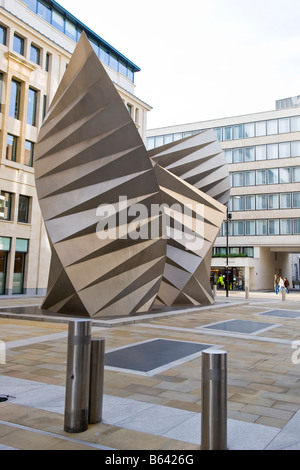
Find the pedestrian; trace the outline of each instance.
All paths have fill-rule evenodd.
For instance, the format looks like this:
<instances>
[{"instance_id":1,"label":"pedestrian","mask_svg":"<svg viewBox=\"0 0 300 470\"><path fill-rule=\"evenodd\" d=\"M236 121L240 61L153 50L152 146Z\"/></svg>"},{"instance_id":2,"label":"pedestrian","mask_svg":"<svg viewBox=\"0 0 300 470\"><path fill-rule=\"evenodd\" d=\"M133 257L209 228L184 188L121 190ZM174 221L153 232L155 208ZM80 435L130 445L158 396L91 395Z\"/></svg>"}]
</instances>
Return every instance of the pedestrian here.
<instances>
[{"instance_id":1,"label":"pedestrian","mask_svg":"<svg viewBox=\"0 0 300 470\"><path fill-rule=\"evenodd\" d=\"M224 284L225 286L223 275L222 277L221 273L218 279L218 283L219 289L224 288Z\"/></svg>"},{"instance_id":2,"label":"pedestrian","mask_svg":"<svg viewBox=\"0 0 300 470\"><path fill-rule=\"evenodd\" d=\"M282 290L284 287L284 282L281 276L279 278L279 292L282 292Z\"/></svg>"},{"instance_id":3,"label":"pedestrian","mask_svg":"<svg viewBox=\"0 0 300 470\"><path fill-rule=\"evenodd\" d=\"M287 293L289 293L289 282L287 278L285 276L284 281L284 286L286 290Z\"/></svg>"},{"instance_id":4,"label":"pedestrian","mask_svg":"<svg viewBox=\"0 0 300 470\"><path fill-rule=\"evenodd\" d=\"M274 289L276 294L278 294L279 284L279 279L277 274L275 274L274 277Z\"/></svg>"}]
</instances>

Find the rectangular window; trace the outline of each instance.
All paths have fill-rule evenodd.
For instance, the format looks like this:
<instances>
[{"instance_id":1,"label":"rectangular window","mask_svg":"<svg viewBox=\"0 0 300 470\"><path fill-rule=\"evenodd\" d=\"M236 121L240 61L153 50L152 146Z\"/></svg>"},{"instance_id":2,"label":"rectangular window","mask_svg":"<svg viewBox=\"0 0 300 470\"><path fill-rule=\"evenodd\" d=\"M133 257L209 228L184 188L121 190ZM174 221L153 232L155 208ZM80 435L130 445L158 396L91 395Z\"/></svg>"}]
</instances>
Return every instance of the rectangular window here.
<instances>
[{"instance_id":1,"label":"rectangular window","mask_svg":"<svg viewBox=\"0 0 300 470\"><path fill-rule=\"evenodd\" d=\"M19 196L18 216L18 222L23 223L28 223L29 217L29 210L30 198L26 196L22 195Z\"/></svg>"},{"instance_id":2,"label":"rectangular window","mask_svg":"<svg viewBox=\"0 0 300 470\"><path fill-rule=\"evenodd\" d=\"M278 158L278 144L268 144L267 147L267 159L273 159Z\"/></svg>"},{"instance_id":3,"label":"rectangular window","mask_svg":"<svg viewBox=\"0 0 300 470\"><path fill-rule=\"evenodd\" d=\"M12 200L13 196L12 193L7 192L5 191L1 191L1 196L5 197L4 198L4 215L3 219L6 220L11 220L12 206Z\"/></svg>"},{"instance_id":4,"label":"rectangular window","mask_svg":"<svg viewBox=\"0 0 300 470\"><path fill-rule=\"evenodd\" d=\"M16 119L19 119L20 109L21 84L17 81L13 80L11 82L10 97L9 112L9 116Z\"/></svg>"},{"instance_id":5,"label":"rectangular window","mask_svg":"<svg viewBox=\"0 0 300 470\"><path fill-rule=\"evenodd\" d=\"M0 111L1 113L2 102L3 84L3 74L4 73L0 72Z\"/></svg>"},{"instance_id":6,"label":"rectangular window","mask_svg":"<svg viewBox=\"0 0 300 470\"><path fill-rule=\"evenodd\" d=\"M230 149L228 149L224 151L225 156L226 160L227 163L230 164L232 163L233 158L232 154L232 150Z\"/></svg>"},{"instance_id":7,"label":"rectangular window","mask_svg":"<svg viewBox=\"0 0 300 470\"><path fill-rule=\"evenodd\" d=\"M114 70L118 72L119 71L118 62L117 58L111 55L110 54L109 62L109 66L114 69Z\"/></svg>"},{"instance_id":8,"label":"rectangular window","mask_svg":"<svg viewBox=\"0 0 300 470\"><path fill-rule=\"evenodd\" d=\"M31 167L33 166L33 159L34 143L27 140L25 140L25 153L24 164Z\"/></svg>"},{"instance_id":9,"label":"rectangular window","mask_svg":"<svg viewBox=\"0 0 300 470\"><path fill-rule=\"evenodd\" d=\"M246 220L245 223L245 235L255 235L255 221L253 220Z\"/></svg>"},{"instance_id":10,"label":"rectangular window","mask_svg":"<svg viewBox=\"0 0 300 470\"><path fill-rule=\"evenodd\" d=\"M108 65L109 65L109 56L108 52L100 47L100 60L104 63Z\"/></svg>"},{"instance_id":11,"label":"rectangular window","mask_svg":"<svg viewBox=\"0 0 300 470\"><path fill-rule=\"evenodd\" d=\"M251 186L255 185L255 171L253 170L251 171L246 171L244 174L244 185L247 186Z\"/></svg>"},{"instance_id":12,"label":"rectangular window","mask_svg":"<svg viewBox=\"0 0 300 470\"><path fill-rule=\"evenodd\" d=\"M294 116L296 117L291 117L291 132L293 132L300 131L300 116Z\"/></svg>"},{"instance_id":13,"label":"rectangular window","mask_svg":"<svg viewBox=\"0 0 300 470\"><path fill-rule=\"evenodd\" d=\"M243 162L243 149L241 148L237 148L239 149L234 149L233 152L233 159L234 163Z\"/></svg>"},{"instance_id":14,"label":"rectangular window","mask_svg":"<svg viewBox=\"0 0 300 470\"><path fill-rule=\"evenodd\" d=\"M241 172L237 172L233 173L233 186L235 187L239 186L243 186L243 173Z\"/></svg>"},{"instance_id":15,"label":"rectangular window","mask_svg":"<svg viewBox=\"0 0 300 470\"><path fill-rule=\"evenodd\" d=\"M42 18L49 23L51 23L51 8L44 3L40 0L38 2L37 14Z\"/></svg>"},{"instance_id":16,"label":"rectangular window","mask_svg":"<svg viewBox=\"0 0 300 470\"><path fill-rule=\"evenodd\" d=\"M31 43L30 52L30 60L38 65L40 65L40 49L36 46L32 44Z\"/></svg>"},{"instance_id":17,"label":"rectangular window","mask_svg":"<svg viewBox=\"0 0 300 470\"><path fill-rule=\"evenodd\" d=\"M218 141L222 141L222 128L220 127L216 128L213 129L216 134L216 136L218 140Z\"/></svg>"},{"instance_id":18,"label":"rectangular window","mask_svg":"<svg viewBox=\"0 0 300 470\"><path fill-rule=\"evenodd\" d=\"M300 155L300 141L293 141L295 142L291 142L291 157L299 157Z\"/></svg>"},{"instance_id":19,"label":"rectangular window","mask_svg":"<svg viewBox=\"0 0 300 470\"><path fill-rule=\"evenodd\" d=\"M300 182L300 167L295 167L293 168L292 169L292 182Z\"/></svg>"},{"instance_id":20,"label":"rectangular window","mask_svg":"<svg viewBox=\"0 0 300 470\"><path fill-rule=\"evenodd\" d=\"M256 231L257 235L267 235L267 220L257 220L256 223Z\"/></svg>"},{"instance_id":21,"label":"rectangular window","mask_svg":"<svg viewBox=\"0 0 300 470\"><path fill-rule=\"evenodd\" d=\"M253 195L246 195L248 196L244 196L244 202L245 210L255 210L255 196Z\"/></svg>"},{"instance_id":22,"label":"rectangular window","mask_svg":"<svg viewBox=\"0 0 300 470\"><path fill-rule=\"evenodd\" d=\"M298 192L296 192L292 194L292 202L293 208L300 208L300 193Z\"/></svg>"},{"instance_id":23,"label":"rectangular window","mask_svg":"<svg viewBox=\"0 0 300 470\"><path fill-rule=\"evenodd\" d=\"M227 126L223 128L223 139L224 141L231 140L232 140L232 128L231 126Z\"/></svg>"},{"instance_id":24,"label":"rectangular window","mask_svg":"<svg viewBox=\"0 0 300 470\"><path fill-rule=\"evenodd\" d=\"M280 133L286 133L290 132L289 118L282 118L278 120L279 132Z\"/></svg>"},{"instance_id":25,"label":"rectangular window","mask_svg":"<svg viewBox=\"0 0 300 470\"><path fill-rule=\"evenodd\" d=\"M244 201L242 196L233 196L232 198L233 206L233 210L236 211L240 211L244 210Z\"/></svg>"},{"instance_id":26,"label":"rectangular window","mask_svg":"<svg viewBox=\"0 0 300 470\"><path fill-rule=\"evenodd\" d=\"M268 209L279 209L279 195L277 194L269 194L268 197Z\"/></svg>"},{"instance_id":27,"label":"rectangular window","mask_svg":"<svg viewBox=\"0 0 300 470\"><path fill-rule=\"evenodd\" d=\"M28 100L27 115L27 124L34 126L36 125L36 120L37 100L37 91L36 91L31 88L29 88Z\"/></svg>"},{"instance_id":28,"label":"rectangular window","mask_svg":"<svg viewBox=\"0 0 300 470\"><path fill-rule=\"evenodd\" d=\"M268 174L268 184L277 184L278 182L278 168L273 168L275 169L269 169L267 170Z\"/></svg>"},{"instance_id":29,"label":"rectangular window","mask_svg":"<svg viewBox=\"0 0 300 470\"><path fill-rule=\"evenodd\" d=\"M5 45L6 45L7 32L6 28L2 25L0 23L0 44Z\"/></svg>"},{"instance_id":30,"label":"rectangular window","mask_svg":"<svg viewBox=\"0 0 300 470\"><path fill-rule=\"evenodd\" d=\"M255 136L254 125L253 121L252 123L248 123L244 124L244 137L246 138L250 138Z\"/></svg>"},{"instance_id":31,"label":"rectangular window","mask_svg":"<svg viewBox=\"0 0 300 470\"><path fill-rule=\"evenodd\" d=\"M281 219L280 222L280 233L285 235L286 234L291 234L292 232L292 228L291 219Z\"/></svg>"},{"instance_id":32,"label":"rectangular window","mask_svg":"<svg viewBox=\"0 0 300 470\"><path fill-rule=\"evenodd\" d=\"M266 174L266 170L256 170L256 185L265 185L267 182Z\"/></svg>"},{"instance_id":33,"label":"rectangular window","mask_svg":"<svg viewBox=\"0 0 300 470\"><path fill-rule=\"evenodd\" d=\"M280 208L282 209L291 208L291 193L281 193L280 196Z\"/></svg>"},{"instance_id":34,"label":"rectangular window","mask_svg":"<svg viewBox=\"0 0 300 470\"><path fill-rule=\"evenodd\" d=\"M270 219L269 222L269 234L272 235L278 235L279 233L279 219Z\"/></svg>"},{"instance_id":35,"label":"rectangular window","mask_svg":"<svg viewBox=\"0 0 300 470\"><path fill-rule=\"evenodd\" d=\"M289 183L290 181L290 168L280 168L279 171L279 182L282 183Z\"/></svg>"},{"instance_id":36,"label":"rectangular window","mask_svg":"<svg viewBox=\"0 0 300 470\"><path fill-rule=\"evenodd\" d=\"M6 155L6 159L12 161L16 161L17 149L17 137L10 134L7 134L7 138Z\"/></svg>"},{"instance_id":37,"label":"rectangular window","mask_svg":"<svg viewBox=\"0 0 300 470\"><path fill-rule=\"evenodd\" d=\"M294 234L300 234L300 219L294 219Z\"/></svg>"},{"instance_id":38,"label":"rectangular window","mask_svg":"<svg viewBox=\"0 0 300 470\"><path fill-rule=\"evenodd\" d=\"M72 23L70 21L66 20L65 23L65 34L69 37L74 41L76 42L77 40L77 35L76 26Z\"/></svg>"},{"instance_id":39,"label":"rectangular window","mask_svg":"<svg viewBox=\"0 0 300 470\"><path fill-rule=\"evenodd\" d=\"M24 1L33 12L36 13L37 9L37 0L24 0Z\"/></svg>"},{"instance_id":40,"label":"rectangular window","mask_svg":"<svg viewBox=\"0 0 300 470\"><path fill-rule=\"evenodd\" d=\"M246 147L245 149L245 153L244 160L245 162L250 161L254 161L255 159L255 151L254 147Z\"/></svg>"},{"instance_id":41,"label":"rectangular window","mask_svg":"<svg viewBox=\"0 0 300 470\"><path fill-rule=\"evenodd\" d=\"M265 136L266 134L266 121L260 121L255 123L255 128L256 136Z\"/></svg>"},{"instance_id":42,"label":"rectangular window","mask_svg":"<svg viewBox=\"0 0 300 470\"><path fill-rule=\"evenodd\" d=\"M52 13L52 25L56 28L62 32L64 32L64 17L59 13L55 10L53 8Z\"/></svg>"},{"instance_id":43,"label":"rectangular window","mask_svg":"<svg viewBox=\"0 0 300 470\"><path fill-rule=\"evenodd\" d=\"M236 139L242 139L243 137L243 125L235 125L233 128L233 138Z\"/></svg>"},{"instance_id":44,"label":"rectangular window","mask_svg":"<svg viewBox=\"0 0 300 470\"><path fill-rule=\"evenodd\" d=\"M278 123L276 119L272 120L268 120L267 123L267 135L273 135L278 133Z\"/></svg>"},{"instance_id":45,"label":"rectangular window","mask_svg":"<svg viewBox=\"0 0 300 470\"><path fill-rule=\"evenodd\" d=\"M279 158L289 158L290 156L290 143L288 142L282 142L284 143L279 143Z\"/></svg>"},{"instance_id":46,"label":"rectangular window","mask_svg":"<svg viewBox=\"0 0 300 470\"><path fill-rule=\"evenodd\" d=\"M239 221L234 221L233 224L234 235L237 236L243 236L244 234L244 221L237 220Z\"/></svg>"},{"instance_id":47,"label":"rectangular window","mask_svg":"<svg viewBox=\"0 0 300 470\"><path fill-rule=\"evenodd\" d=\"M263 210L267 209L267 195L256 195L256 210Z\"/></svg>"},{"instance_id":48,"label":"rectangular window","mask_svg":"<svg viewBox=\"0 0 300 470\"><path fill-rule=\"evenodd\" d=\"M15 52L21 55L24 55L24 39L16 34L15 33L13 40L13 48L14 52Z\"/></svg>"},{"instance_id":49,"label":"rectangular window","mask_svg":"<svg viewBox=\"0 0 300 470\"><path fill-rule=\"evenodd\" d=\"M50 55L48 52L46 55L45 70L47 72L49 72L50 68Z\"/></svg>"},{"instance_id":50,"label":"rectangular window","mask_svg":"<svg viewBox=\"0 0 300 470\"><path fill-rule=\"evenodd\" d=\"M257 146L256 147L256 160L258 161L267 159L266 158L266 145L259 145Z\"/></svg>"}]
</instances>

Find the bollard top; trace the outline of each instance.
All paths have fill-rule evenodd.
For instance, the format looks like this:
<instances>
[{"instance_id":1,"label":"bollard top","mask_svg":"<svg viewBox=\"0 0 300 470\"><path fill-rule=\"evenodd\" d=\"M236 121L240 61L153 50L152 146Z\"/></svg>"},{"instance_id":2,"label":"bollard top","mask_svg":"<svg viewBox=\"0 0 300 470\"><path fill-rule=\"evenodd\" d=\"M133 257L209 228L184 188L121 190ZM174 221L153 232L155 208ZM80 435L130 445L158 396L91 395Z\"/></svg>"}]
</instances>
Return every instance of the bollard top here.
<instances>
[{"instance_id":1,"label":"bollard top","mask_svg":"<svg viewBox=\"0 0 300 470\"><path fill-rule=\"evenodd\" d=\"M202 368L205 369L226 369L227 367L227 352L223 350L211 348L202 351Z\"/></svg>"},{"instance_id":2,"label":"bollard top","mask_svg":"<svg viewBox=\"0 0 300 470\"><path fill-rule=\"evenodd\" d=\"M204 350L201 352L205 354L218 355L225 355L228 353L224 350L211 348Z\"/></svg>"}]
</instances>

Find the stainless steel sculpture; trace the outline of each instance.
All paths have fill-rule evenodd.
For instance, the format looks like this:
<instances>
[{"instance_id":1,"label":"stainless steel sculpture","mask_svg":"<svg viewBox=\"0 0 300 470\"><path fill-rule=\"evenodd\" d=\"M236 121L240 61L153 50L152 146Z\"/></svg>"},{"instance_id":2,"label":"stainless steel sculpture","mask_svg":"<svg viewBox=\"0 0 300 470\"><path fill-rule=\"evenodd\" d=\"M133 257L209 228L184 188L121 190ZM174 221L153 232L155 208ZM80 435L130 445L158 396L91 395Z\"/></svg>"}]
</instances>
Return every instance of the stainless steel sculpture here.
<instances>
[{"instance_id":1,"label":"stainless steel sculpture","mask_svg":"<svg viewBox=\"0 0 300 470\"><path fill-rule=\"evenodd\" d=\"M52 250L48 289L42 308L55 312L90 317L107 317L128 315L150 310L154 303L160 305L213 303L209 278L211 249L223 220L229 195L228 171L222 151L212 132L203 133L148 153L130 116L113 84L83 33L60 84L39 134L34 161L37 194ZM179 216L187 207L190 211L179 231L173 225L179 225ZM201 226L198 234L193 230L199 221ZM192 239L199 242L194 245L195 251L191 245ZM176 211L169 209L175 204Z\"/></svg>"}]
</instances>

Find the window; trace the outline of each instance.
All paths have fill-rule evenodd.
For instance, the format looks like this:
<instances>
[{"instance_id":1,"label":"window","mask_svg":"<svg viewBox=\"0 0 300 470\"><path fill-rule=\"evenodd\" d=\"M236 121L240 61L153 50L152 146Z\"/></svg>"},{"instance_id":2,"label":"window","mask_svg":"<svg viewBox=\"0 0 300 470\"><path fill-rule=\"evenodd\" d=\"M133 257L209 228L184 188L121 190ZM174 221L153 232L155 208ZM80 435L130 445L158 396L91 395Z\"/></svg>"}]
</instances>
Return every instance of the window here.
<instances>
[{"instance_id":1,"label":"window","mask_svg":"<svg viewBox=\"0 0 300 470\"><path fill-rule=\"evenodd\" d=\"M260 121L255 123L255 128L256 136L262 136L266 135L266 121Z\"/></svg>"},{"instance_id":2,"label":"window","mask_svg":"<svg viewBox=\"0 0 300 470\"><path fill-rule=\"evenodd\" d=\"M294 234L300 234L300 219L294 219Z\"/></svg>"},{"instance_id":3,"label":"window","mask_svg":"<svg viewBox=\"0 0 300 470\"><path fill-rule=\"evenodd\" d=\"M274 169L269 169L267 170L268 174L268 184L277 184L278 182L278 169L276 168Z\"/></svg>"},{"instance_id":4,"label":"window","mask_svg":"<svg viewBox=\"0 0 300 470\"><path fill-rule=\"evenodd\" d=\"M5 191L1 191L1 196L5 197L4 198L4 215L3 219L6 220L11 220L12 201L12 197L13 197L12 193L7 192Z\"/></svg>"},{"instance_id":5,"label":"window","mask_svg":"<svg viewBox=\"0 0 300 470\"><path fill-rule=\"evenodd\" d=\"M6 45L7 32L6 28L2 25L0 23L0 44L5 45Z\"/></svg>"},{"instance_id":6,"label":"window","mask_svg":"<svg viewBox=\"0 0 300 470\"><path fill-rule=\"evenodd\" d=\"M253 147L246 147L245 149L245 153L244 160L245 162L250 161L254 161L255 159L255 148Z\"/></svg>"},{"instance_id":7,"label":"window","mask_svg":"<svg viewBox=\"0 0 300 470\"><path fill-rule=\"evenodd\" d=\"M279 133L278 132L278 124L276 118L275 120L271 120L267 121L267 135L271 135Z\"/></svg>"},{"instance_id":8,"label":"window","mask_svg":"<svg viewBox=\"0 0 300 470\"><path fill-rule=\"evenodd\" d=\"M291 193L281 193L280 196L280 208L282 209L291 208Z\"/></svg>"},{"instance_id":9,"label":"window","mask_svg":"<svg viewBox=\"0 0 300 470\"><path fill-rule=\"evenodd\" d=\"M291 228L292 228L291 219L281 219L280 222L280 233L283 234L290 234L292 233Z\"/></svg>"},{"instance_id":10,"label":"window","mask_svg":"<svg viewBox=\"0 0 300 470\"><path fill-rule=\"evenodd\" d=\"M267 147L267 159L271 159L278 158L278 144L268 144Z\"/></svg>"},{"instance_id":11,"label":"window","mask_svg":"<svg viewBox=\"0 0 300 470\"><path fill-rule=\"evenodd\" d=\"M49 72L50 68L50 54L48 53L47 52L46 56L45 71L48 72Z\"/></svg>"},{"instance_id":12,"label":"window","mask_svg":"<svg viewBox=\"0 0 300 470\"><path fill-rule=\"evenodd\" d=\"M10 97L9 112L9 116L16 119L19 119L20 107L21 86L22 85L18 82L14 80L11 81Z\"/></svg>"},{"instance_id":13,"label":"window","mask_svg":"<svg viewBox=\"0 0 300 470\"><path fill-rule=\"evenodd\" d=\"M270 219L269 222L269 234L271 235L275 235L279 234L279 219Z\"/></svg>"},{"instance_id":14,"label":"window","mask_svg":"<svg viewBox=\"0 0 300 470\"><path fill-rule=\"evenodd\" d=\"M3 86L3 73L0 72L0 113L1 111L2 100Z\"/></svg>"},{"instance_id":15,"label":"window","mask_svg":"<svg viewBox=\"0 0 300 470\"><path fill-rule=\"evenodd\" d=\"M33 142L31 142L27 140L25 140L25 155L24 164L32 167L33 163L33 156L34 146Z\"/></svg>"},{"instance_id":16,"label":"window","mask_svg":"<svg viewBox=\"0 0 300 470\"><path fill-rule=\"evenodd\" d=\"M257 235L267 235L267 220L257 220L256 223L256 229Z\"/></svg>"},{"instance_id":17,"label":"window","mask_svg":"<svg viewBox=\"0 0 300 470\"><path fill-rule=\"evenodd\" d=\"M300 167L294 167L296 168L292 168L292 182L300 182Z\"/></svg>"},{"instance_id":18,"label":"window","mask_svg":"<svg viewBox=\"0 0 300 470\"><path fill-rule=\"evenodd\" d=\"M266 184L266 170L256 170L256 184L258 185L262 185Z\"/></svg>"},{"instance_id":19,"label":"window","mask_svg":"<svg viewBox=\"0 0 300 470\"><path fill-rule=\"evenodd\" d=\"M248 196L244 196L244 204L245 210L255 210L255 196L253 195L246 195Z\"/></svg>"},{"instance_id":20,"label":"window","mask_svg":"<svg viewBox=\"0 0 300 470\"><path fill-rule=\"evenodd\" d=\"M290 156L290 143L288 142L282 142L284 143L279 143L279 158L289 158Z\"/></svg>"},{"instance_id":21,"label":"window","mask_svg":"<svg viewBox=\"0 0 300 470\"><path fill-rule=\"evenodd\" d=\"M28 251L28 240L24 239L16 239L16 243L15 260L14 264L13 283L12 294L22 294L23 292L24 277L25 265L26 254Z\"/></svg>"},{"instance_id":22,"label":"window","mask_svg":"<svg viewBox=\"0 0 300 470\"><path fill-rule=\"evenodd\" d=\"M224 151L226 160L226 162L230 164L231 162L232 164L232 151L230 148L228 151L228 149Z\"/></svg>"},{"instance_id":23,"label":"window","mask_svg":"<svg viewBox=\"0 0 300 470\"><path fill-rule=\"evenodd\" d=\"M90 43L94 51L97 56L98 58L99 56L100 51L99 49L99 45L93 41L91 40L89 40Z\"/></svg>"},{"instance_id":24,"label":"window","mask_svg":"<svg viewBox=\"0 0 300 470\"><path fill-rule=\"evenodd\" d=\"M300 208L300 193L298 192L296 192L292 194L292 204L293 208Z\"/></svg>"},{"instance_id":25,"label":"window","mask_svg":"<svg viewBox=\"0 0 300 470\"><path fill-rule=\"evenodd\" d=\"M21 55L24 55L24 39L16 34L14 35L13 44L13 48L14 52L15 52Z\"/></svg>"},{"instance_id":26,"label":"window","mask_svg":"<svg viewBox=\"0 0 300 470\"><path fill-rule=\"evenodd\" d=\"M233 210L236 211L242 211L244 208L244 201L242 196L234 196L232 197L233 205Z\"/></svg>"},{"instance_id":27,"label":"window","mask_svg":"<svg viewBox=\"0 0 300 470\"><path fill-rule=\"evenodd\" d=\"M270 210L273 209L279 209L279 195L277 194L269 194L268 197L268 207Z\"/></svg>"},{"instance_id":28,"label":"window","mask_svg":"<svg viewBox=\"0 0 300 470\"><path fill-rule=\"evenodd\" d=\"M279 171L279 182L282 183L289 183L290 181L290 168L280 168Z\"/></svg>"},{"instance_id":29,"label":"window","mask_svg":"<svg viewBox=\"0 0 300 470\"><path fill-rule=\"evenodd\" d=\"M37 0L24 0L24 1L33 12L36 13L37 4Z\"/></svg>"},{"instance_id":30,"label":"window","mask_svg":"<svg viewBox=\"0 0 300 470\"><path fill-rule=\"evenodd\" d=\"M47 107L47 96L45 95L43 95L43 106L42 115L42 119L43 121L46 115Z\"/></svg>"},{"instance_id":31,"label":"window","mask_svg":"<svg viewBox=\"0 0 300 470\"><path fill-rule=\"evenodd\" d=\"M244 182L245 186L251 186L255 185L255 171L246 171L244 174Z\"/></svg>"},{"instance_id":32,"label":"window","mask_svg":"<svg viewBox=\"0 0 300 470\"><path fill-rule=\"evenodd\" d=\"M28 101L27 114L27 124L34 126L36 125L36 119L37 99L37 92L29 87Z\"/></svg>"},{"instance_id":33,"label":"window","mask_svg":"<svg viewBox=\"0 0 300 470\"><path fill-rule=\"evenodd\" d=\"M233 173L233 186L237 187L238 186L243 186L243 173L241 172L237 172Z\"/></svg>"},{"instance_id":34,"label":"window","mask_svg":"<svg viewBox=\"0 0 300 470\"><path fill-rule=\"evenodd\" d=\"M132 107L128 102L126 106L128 111L131 116L132 114Z\"/></svg>"},{"instance_id":35,"label":"window","mask_svg":"<svg viewBox=\"0 0 300 470\"><path fill-rule=\"evenodd\" d=\"M266 158L266 145L260 145L256 146L256 160L265 160Z\"/></svg>"},{"instance_id":36,"label":"window","mask_svg":"<svg viewBox=\"0 0 300 470\"><path fill-rule=\"evenodd\" d=\"M244 222L239 220L237 221L233 221L233 225L234 235L239 236L245 235L244 234Z\"/></svg>"},{"instance_id":37,"label":"window","mask_svg":"<svg viewBox=\"0 0 300 470\"><path fill-rule=\"evenodd\" d=\"M53 8L52 13L52 23L54 27L55 27L62 32L64 32L64 17L59 13L55 10Z\"/></svg>"},{"instance_id":38,"label":"window","mask_svg":"<svg viewBox=\"0 0 300 470\"><path fill-rule=\"evenodd\" d=\"M108 65L109 65L109 56L108 52L100 47L100 60L104 63Z\"/></svg>"},{"instance_id":39,"label":"window","mask_svg":"<svg viewBox=\"0 0 300 470\"><path fill-rule=\"evenodd\" d=\"M221 141L222 141L222 128L220 127L216 128L214 128L214 133L215 131L218 140Z\"/></svg>"},{"instance_id":40,"label":"window","mask_svg":"<svg viewBox=\"0 0 300 470\"><path fill-rule=\"evenodd\" d=\"M263 210L267 209L267 195L256 195L256 210Z\"/></svg>"},{"instance_id":41,"label":"window","mask_svg":"<svg viewBox=\"0 0 300 470\"><path fill-rule=\"evenodd\" d=\"M31 43L30 54L30 60L38 65L40 65L40 49L36 46L32 44Z\"/></svg>"},{"instance_id":42,"label":"window","mask_svg":"<svg viewBox=\"0 0 300 470\"><path fill-rule=\"evenodd\" d=\"M243 125L235 125L233 128L233 138L236 139L242 139L243 137Z\"/></svg>"},{"instance_id":43,"label":"window","mask_svg":"<svg viewBox=\"0 0 300 470\"><path fill-rule=\"evenodd\" d=\"M29 204L30 198L26 196L22 195L19 196L18 216L18 222L23 223L28 223L29 215Z\"/></svg>"},{"instance_id":44,"label":"window","mask_svg":"<svg viewBox=\"0 0 300 470\"><path fill-rule=\"evenodd\" d=\"M114 70L118 72L119 71L118 62L117 58L111 55L110 54L109 66L114 69Z\"/></svg>"},{"instance_id":45,"label":"window","mask_svg":"<svg viewBox=\"0 0 300 470\"><path fill-rule=\"evenodd\" d=\"M300 116L294 116L296 117L291 117L291 132L293 132L300 131Z\"/></svg>"},{"instance_id":46,"label":"window","mask_svg":"<svg viewBox=\"0 0 300 470\"><path fill-rule=\"evenodd\" d=\"M243 162L243 149L241 148L237 148L239 149L234 149L233 152L233 159L234 163Z\"/></svg>"},{"instance_id":47,"label":"window","mask_svg":"<svg viewBox=\"0 0 300 470\"><path fill-rule=\"evenodd\" d=\"M76 28L74 24L67 20L65 22L65 34L73 40L76 41L77 39L77 33Z\"/></svg>"},{"instance_id":48,"label":"window","mask_svg":"<svg viewBox=\"0 0 300 470\"><path fill-rule=\"evenodd\" d=\"M254 257L254 248L252 247L243 247L242 250L243 253L247 254L248 257Z\"/></svg>"},{"instance_id":49,"label":"window","mask_svg":"<svg viewBox=\"0 0 300 470\"><path fill-rule=\"evenodd\" d=\"M291 142L291 157L299 157L300 155L300 141L293 141L295 142Z\"/></svg>"},{"instance_id":50,"label":"window","mask_svg":"<svg viewBox=\"0 0 300 470\"><path fill-rule=\"evenodd\" d=\"M255 221L253 220L246 220L245 223L245 235L255 235Z\"/></svg>"},{"instance_id":51,"label":"window","mask_svg":"<svg viewBox=\"0 0 300 470\"><path fill-rule=\"evenodd\" d=\"M7 134L7 138L6 155L6 159L12 161L16 161L17 147L17 137L10 134Z\"/></svg>"},{"instance_id":52,"label":"window","mask_svg":"<svg viewBox=\"0 0 300 470\"><path fill-rule=\"evenodd\" d=\"M223 139L224 141L228 140L232 140L232 128L231 126L227 126L223 128Z\"/></svg>"},{"instance_id":53,"label":"window","mask_svg":"<svg viewBox=\"0 0 300 470\"><path fill-rule=\"evenodd\" d=\"M247 123L245 124L244 125L244 136L245 138L249 138L254 137L255 134L254 129L254 123Z\"/></svg>"},{"instance_id":54,"label":"window","mask_svg":"<svg viewBox=\"0 0 300 470\"><path fill-rule=\"evenodd\" d=\"M289 119L290 118L283 118L278 120L279 128L279 133L285 133L290 132Z\"/></svg>"},{"instance_id":55,"label":"window","mask_svg":"<svg viewBox=\"0 0 300 470\"><path fill-rule=\"evenodd\" d=\"M40 0L38 1L38 5L37 14L49 23L51 23L51 8L49 7L44 3Z\"/></svg>"}]
</instances>

